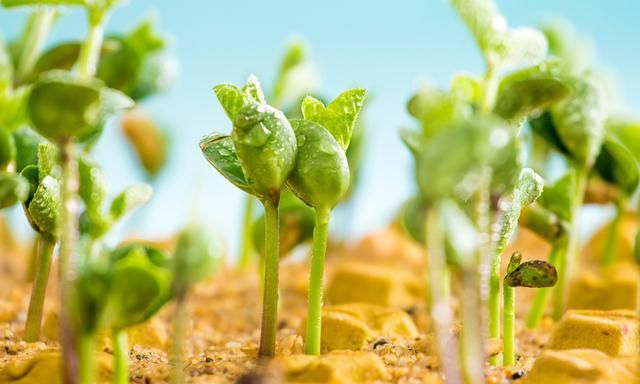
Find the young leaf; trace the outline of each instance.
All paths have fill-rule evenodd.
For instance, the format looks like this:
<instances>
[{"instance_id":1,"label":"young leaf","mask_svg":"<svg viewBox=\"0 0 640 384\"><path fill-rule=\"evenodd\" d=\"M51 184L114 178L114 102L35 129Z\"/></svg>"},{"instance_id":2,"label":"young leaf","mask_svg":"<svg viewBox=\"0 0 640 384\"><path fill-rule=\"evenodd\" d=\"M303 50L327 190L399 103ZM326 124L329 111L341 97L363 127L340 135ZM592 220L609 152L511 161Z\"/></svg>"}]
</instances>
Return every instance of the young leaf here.
<instances>
[{"instance_id":1,"label":"young leaf","mask_svg":"<svg viewBox=\"0 0 640 384\"><path fill-rule=\"evenodd\" d=\"M28 212L32 223L36 225L40 232L57 236L59 229L59 214L61 202L60 187L57 180L50 176L45 176L35 192L33 197L28 206Z\"/></svg>"},{"instance_id":2,"label":"young leaf","mask_svg":"<svg viewBox=\"0 0 640 384\"><path fill-rule=\"evenodd\" d=\"M568 233L568 224L560 218L554 213L539 204L534 204L524 208L520 215L519 222L520 225L536 233L536 234L550 242L554 242Z\"/></svg>"},{"instance_id":3,"label":"young leaf","mask_svg":"<svg viewBox=\"0 0 640 384\"><path fill-rule=\"evenodd\" d=\"M607 130L617 137L622 144L633 154L636 160L640 162L640 122L635 120L631 120L615 118L607 121Z\"/></svg>"},{"instance_id":4,"label":"young leaf","mask_svg":"<svg viewBox=\"0 0 640 384\"><path fill-rule=\"evenodd\" d=\"M174 254L173 263L173 287L172 289L174 296L183 295L190 286L206 279L218 268L224 255L224 245L221 238L213 233L206 230L202 225L195 223L191 223L186 229L182 231L179 237Z\"/></svg>"},{"instance_id":5,"label":"young leaf","mask_svg":"<svg viewBox=\"0 0 640 384\"><path fill-rule=\"evenodd\" d=\"M600 149L604 137L607 112L603 91L592 80L576 79L572 83L572 96L553 106L551 110L551 115L557 134L574 159L588 167L592 166Z\"/></svg>"},{"instance_id":6,"label":"young leaf","mask_svg":"<svg viewBox=\"0 0 640 384\"><path fill-rule=\"evenodd\" d=\"M352 132L364 101L366 90L357 88L346 91L339 95L325 107L322 102L310 96L306 97L303 101L301 106L304 118L315 122L323 126L334 136L336 140L344 149L348 148Z\"/></svg>"},{"instance_id":7,"label":"young leaf","mask_svg":"<svg viewBox=\"0 0 640 384\"><path fill-rule=\"evenodd\" d=\"M242 89L243 92L253 99L257 103L265 104L266 100L260 84L258 78L254 75L250 75L246 83Z\"/></svg>"},{"instance_id":8,"label":"young leaf","mask_svg":"<svg viewBox=\"0 0 640 384\"><path fill-rule=\"evenodd\" d=\"M164 48L167 43L166 39L155 30L154 19L153 17L146 17L130 32L126 35L125 39L129 44L139 55L144 56L150 53L156 52Z\"/></svg>"},{"instance_id":9,"label":"young leaf","mask_svg":"<svg viewBox=\"0 0 640 384\"><path fill-rule=\"evenodd\" d=\"M289 88L293 85L295 86L299 86L301 82L295 82L299 84L292 84L291 78L296 69L300 67L305 62L306 58L304 49L304 45L299 42L294 42L288 46L287 50L283 56L275 82L272 94L272 98L276 106L279 106L285 97ZM298 99L298 92L292 92L291 99Z\"/></svg>"},{"instance_id":10,"label":"young leaf","mask_svg":"<svg viewBox=\"0 0 640 384\"><path fill-rule=\"evenodd\" d=\"M29 197L30 187L29 181L19 174L11 174L3 172L0 172L0 209L8 208L20 202L26 201Z\"/></svg>"},{"instance_id":11,"label":"young leaf","mask_svg":"<svg viewBox=\"0 0 640 384\"><path fill-rule=\"evenodd\" d=\"M536 288L551 287L555 285L557 281L557 272L554 266L546 261L538 260L523 262L514 270L505 276L505 284L511 287L523 287Z\"/></svg>"},{"instance_id":12,"label":"young leaf","mask_svg":"<svg viewBox=\"0 0 640 384\"><path fill-rule=\"evenodd\" d=\"M112 202L110 210L110 215L114 221L119 219L143 205L151 198L152 188L145 184L137 184L128 187L115 198Z\"/></svg>"},{"instance_id":13,"label":"young leaf","mask_svg":"<svg viewBox=\"0 0 640 384\"><path fill-rule=\"evenodd\" d=\"M213 88L215 93L227 116L233 121L238 113L248 102L246 94L237 86L230 84L220 84Z\"/></svg>"},{"instance_id":14,"label":"young leaf","mask_svg":"<svg viewBox=\"0 0 640 384\"><path fill-rule=\"evenodd\" d=\"M512 73L502 79L499 88L494 112L505 119L521 119L552 105L570 95L570 90L558 73L558 64L554 62L548 62Z\"/></svg>"},{"instance_id":15,"label":"young leaf","mask_svg":"<svg viewBox=\"0 0 640 384\"><path fill-rule=\"evenodd\" d=\"M569 150L562 141L557 132L550 113L548 111L543 113L538 117L532 118L529 122L532 132L544 140L562 154L569 157L571 156Z\"/></svg>"},{"instance_id":16,"label":"young leaf","mask_svg":"<svg viewBox=\"0 0 640 384\"><path fill-rule=\"evenodd\" d=\"M331 133L318 124L312 121L293 119L291 123L295 133L298 146L298 152L295 166L287 181L287 185L295 195L312 207L322 209L335 207L342 199L348 190L350 179L348 162L344 151Z\"/></svg>"},{"instance_id":17,"label":"young leaf","mask_svg":"<svg viewBox=\"0 0 640 384\"><path fill-rule=\"evenodd\" d=\"M13 133L16 148L15 169L18 174L20 172L29 165L37 165L38 160L37 157L38 147L42 139L31 130L31 129L20 129Z\"/></svg>"},{"instance_id":18,"label":"young leaf","mask_svg":"<svg viewBox=\"0 0 640 384\"><path fill-rule=\"evenodd\" d=\"M16 156L16 147L14 137L7 131L0 129L0 170L6 170L9 166L14 160Z\"/></svg>"},{"instance_id":19,"label":"young leaf","mask_svg":"<svg viewBox=\"0 0 640 384\"><path fill-rule=\"evenodd\" d=\"M507 267L506 274L507 275L508 275L514 272L521 263L522 258L522 254L520 252L516 251L511 256Z\"/></svg>"},{"instance_id":20,"label":"young leaf","mask_svg":"<svg viewBox=\"0 0 640 384\"><path fill-rule=\"evenodd\" d=\"M594 169L604 180L617 186L628 196L633 195L640 181L640 171L638 163L636 159L623 143L618 140L613 134L608 134L605 139L601 150L596 160Z\"/></svg>"},{"instance_id":21,"label":"young leaf","mask_svg":"<svg viewBox=\"0 0 640 384\"><path fill-rule=\"evenodd\" d=\"M448 93L441 90L425 86L422 86L408 102L407 109L410 114L421 122L423 135L427 138L433 135L440 129L454 122L469 116L472 110L471 105L467 103L460 97L452 93Z\"/></svg>"},{"instance_id":22,"label":"young leaf","mask_svg":"<svg viewBox=\"0 0 640 384\"><path fill-rule=\"evenodd\" d=\"M234 185L243 191L251 194L253 192L246 179L236 153L235 148L230 136L217 133L213 133L203 138L202 138L199 144L202 152L207 161L221 174Z\"/></svg>"},{"instance_id":23,"label":"young leaf","mask_svg":"<svg viewBox=\"0 0 640 384\"><path fill-rule=\"evenodd\" d=\"M38 145L37 152L37 163L39 174L39 182L42 182L46 176L51 176L58 179L60 175L59 166L59 149L54 145L47 142L43 142Z\"/></svg>"},{"instance_id":24,"label":"young leaf","mask_svg":"<svg viewBox=\"0 0 640 384\"><path fill-rule=\"evenodd\" d=\"M575 173L571 170L553 184L546 186L539 200L540 204L551 211L558 215L560 219L569 221L571 220L570 203L573 193L572 193L575 182Z\"/></svg>"},{"instance_id":25,"label":"young leaf","mask_svg":"<svg viewBox=\"0 0 640 384\"><path fill-rule=\"evenodd\" d=\"M132 108L135 104L133 100L124 93L114 89L106 87L100 88L100 120L102 124L109 118L127 109Z\"/></svg>"}]
</instances>

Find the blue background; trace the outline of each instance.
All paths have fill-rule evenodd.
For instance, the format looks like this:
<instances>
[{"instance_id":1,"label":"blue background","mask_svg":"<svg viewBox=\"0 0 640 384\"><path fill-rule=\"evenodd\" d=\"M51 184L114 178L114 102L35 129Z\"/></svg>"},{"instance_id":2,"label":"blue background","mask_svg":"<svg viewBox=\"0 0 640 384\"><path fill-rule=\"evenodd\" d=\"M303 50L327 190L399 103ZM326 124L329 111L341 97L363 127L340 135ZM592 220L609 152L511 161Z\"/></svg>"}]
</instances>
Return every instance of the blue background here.
<instances>
[{"instance_id":1,"label":"blue background","mask_svg":"<svg viewBox=\"0 0 640 384\"><path fill-rule=\"evenodd\" d=\"M116 9L108 25L107 31L126 31L147 14L156 13L159 29L172 36L171 50L180 60L181 76L172 90L149 101L143 106L171 129L172 151L170 165L156 182L154 199L139 216L131 218L115 237L124 232L158 236L170 233L184 223L195 205L200 216L218 226L234 251L237 244L242 193L229 184L204 161L197 146L199 137L213 130L229 131L229 123L214 97L210 87L221 82L242 83L250 72L257 74L269 89L286 43L295 37L302 38L308 45L319 74L321 94L333 96L348 87L361 86L369 88L371 99L364 117L370 132L363 183L358 192L353 221L346 227L344 223L338 228L351 234L361 234L385 224L413 189L411 159L397 136L398 127L413 123L405 111L405 104L420 78L426 78L444 86L455 72L482 73L483 63L470 35L445 0L349 1L169 1L134 0L127 6ZM640 104L640 43L640 2L634 0L620 1L539 0L535 1L498 1L499 6L511 26L536 25L543 21L556 18L569 19L580 33L591 37L597 50L598 63L617 75L621 99L626 111L632 113ZM116 127L107 131L96 150L96 155L106 170L114 192L130 183L145 178ZM80 10L70 10L54 28L49 42L83 37L86 31L85 14ZM9 40L17 35L26 16L26 11L0 9L0 33Z\"/></svg>"}]
</instances>

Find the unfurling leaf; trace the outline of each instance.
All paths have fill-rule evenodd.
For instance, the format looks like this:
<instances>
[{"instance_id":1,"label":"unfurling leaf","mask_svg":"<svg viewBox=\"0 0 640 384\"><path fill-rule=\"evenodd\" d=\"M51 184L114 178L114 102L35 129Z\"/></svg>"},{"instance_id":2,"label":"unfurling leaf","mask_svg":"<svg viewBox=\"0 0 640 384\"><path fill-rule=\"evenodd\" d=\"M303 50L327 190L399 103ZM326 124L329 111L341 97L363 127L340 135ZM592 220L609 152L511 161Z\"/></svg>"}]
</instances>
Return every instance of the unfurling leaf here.
<instances>
[{"instance_id":1,"label":"unfurling leaf","mask_svg":"<svg viewBox=\"0 0 640 384\"><path fill-rule=\"evenodd\" d=\"M255 75L250 75L243 88L242 87L242 91L254 100L255 102L264 104L266 101L264 94L258 79Z\"/></svg>"},{"instance_id":2,"label":"unfurling leaf","mask_svg":"<svg viewBox=\"0 0 640 384\"><path fill-rule=\"evenodd\" d=\"M505 284L511 287L523 287L536 288L551 287L555 285L557 281L557 272L554 266L546 261L538 260L523 262L514 270L505 276Z\"/></svg>"},{"instance_id":3,"label":"unfurling leaf","mask_svg":"<svg viewBox=\"0 0 640 384\"><path fill-rule=\"evenodd\" d=\"M37 228L41 232L55 236L57 236L59 231L59 214L61 203L60 186L57 180L50 176L45 176L37 188L33 197L29 203L28 208L28 212L30 220Z\"/></svg>"},{"instance_id":4,"label":"unfurling leaf","mask_svg":"<svg viewBox=\"0 0 640 384\"><path fill-rule=\"evenodd\" d=\"M216 95L227 116L233 121L238 113L248 101L246 93L236 86L231 84L220 84L213 88Z\"/></svg>"},{"instance_id":5,"label":"unfurling leaf","mask_svg":"<svg viewBox=\"0 0 640 384\"><path fill-rule=\"evenodd\" d=\"M516 251L511 256L507 267L506 272L507 275L514 272L521 263L522 258L522 254L520 252Z\"/></svg>"},{"instance_id":6,"label":"unfurling leaf","mask_svg":"<svg viewBox=\"0 0 640 384\"><path fill-rule=\"evenodd\" d=\"M110 214L113 220L117 220L134 210L145 204L151 197L152 189L149 185L143 184L137 184L128 187L115 198L112 202L110 210Z\"/></svg>"},{"instance_id":7,"label":"unfurling leaf","mask_svg":"<svg viewBox=\"0 0 640 384\"><path fill-rule=\"evenodd\" d=\"M315 122L326 128L334 137L344 150L348 148L350 141L353 129L363 104L366 92L365 89L356 88L344 92L339 95L326 106L320 101L310 96L306 97L303 101L301 106L304 118Z\"/></svg>"},{"instance_id":8,"label":"unfurling leaf","mask_svg":"<svg viewBox=\"0 0 640 384\"><path fill-rule=\"evenodd\" d=\"M231 136L217 133L213 133L201 139L199 146L204 156L209 163L221 174L234 185L245 192L252 193L251 187L249 186L244 174L235 150Z\"/></svg>"}]
</instances>

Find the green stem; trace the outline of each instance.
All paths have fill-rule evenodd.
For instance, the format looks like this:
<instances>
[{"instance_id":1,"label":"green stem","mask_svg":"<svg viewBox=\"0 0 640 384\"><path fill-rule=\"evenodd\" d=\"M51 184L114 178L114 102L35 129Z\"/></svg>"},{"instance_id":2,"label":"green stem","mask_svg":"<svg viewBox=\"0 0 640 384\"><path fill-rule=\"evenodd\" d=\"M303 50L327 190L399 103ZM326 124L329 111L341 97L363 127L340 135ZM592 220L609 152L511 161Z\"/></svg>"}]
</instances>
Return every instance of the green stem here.
<instances>
[{"instance_id":1,"label":"green stem","mask_svg":"<svg viewBox=\"0 0 640 384\"><path fill-rule=\"evenodd\" d=\"M126 331L122 330L114 330L112 335L113 339L114 361L114 369L113 384L129 384L129 359L127 335Z\"/></svg>"},{"instance_id":2,"label":"green stem","mask_svg":"<svg viewBox=\"0 0 640 384\"><path fill-rule=\"evenodd\" d=\"M309 355L319 355L321 343L322 297L323 281L324 263L327 243L329 222L331 210L326 208L317 208L315 224L313 236L313 242L308 299L308 312L306 330L306 343L305 352Z\"/></svg>"},{"instance_id":3,"label":"green stem","mask_svg":"<svg viewBox=\"0 0 640 384\"><path fill-rule=\"evenodd\" d=\"M61 156L62 179L61 198L60 225L61 229L58 261L60 296L60 324L61 344L63 348L64 371L66 380L72 380L76 377L77 363L78 356L71 326L71 315L67 306L70 281L75 269L76 262L75 258L78 238L78 221L79 209L78 188L79 184L78 173L78 166L74 152L74 142L66 141L59 144Z\"/></svg>"},{"instance_id":4,"label":"green stem","mask_svg":"<svg viewBox=\"0 0 640 384\"><path fill-rule=\"evenodd\" d=\"M240 268L245 268L250 264L254 253L253 240L253 219L254 215L253 213L255 204L254 197L246 193L245 200L242 234L242 242L239 263Z\"/></svg>"},{"instance_id":5,"label":"green stem","mask_svg":"<svg viewBox=\"0 0 640 384\"><path fill-rule=\"evenodd\" d=\"M504 311L503 316L504 316L503 347L503 366L513 366L515 362L515 288L505 285L504 288Z\"/></svg>"},{"instance_id":6,"label":"green stem","mask_svg":"<svg viewBox=\"0 0 640 384\"><path fill-rule=\"evenodd\" d=\"M265 248L264 289L261 332L259 352L259 357L269 357L275 355L276 337L277 328L279 263L279 223L278 200L273 201L266 199L263 203L265 211Z\"/></svg>"},{"instance_id":7,"label":"green stem","mask_svg":"<svg viewBox=\"0 0 640 384\"><path fill-rule=\"evenodd\" d=\"M52 256L55 244L55 241L50 240L39 234L36 239L37 243L37 258L38 262L28 310L24 338L28 342L34 342L39 340L44 303Z\"/></svg>"},{"instance_id":8,"label":"green stem","mask_svg":"<svg viewBox=\"0 0 640 384\"><path fill-rule=\"evenodd\" d=\"M79 377L79 384L95 384L96 363L95 354L96 350L95 335L91 334L84 334L79 336L79 342L78 349L80 366Z\"/></svg>"},{"instance_id":9,"label":"green stem","mask_svg":"<svg viewBox=\"0 0 640 384\"><path fill-rule=\"evenodd\" d=\"M532 329L538 327L542 319L551 293L553 288L541 288L536 291L528 316L526 324L527 328ZM559 255L565 253L566 246L567 246L565 238L561 238L553 244L549 257L549 263L557 267Z\"/></svg>"},{"instance_id":10,"label":"green stem","mask_svg":"<svg viewBox=\"0 0 640 384\"><path fill-rule=\"evenodd\" d=\"M438 207L429 207L426 212L425 219L425 236L428 261L427 265L429 278L426 285L430 293L429 308L438 345L438 350L441 361L442 373L451 383L461 383L458 357L456 353L457 346L451 344L451 332L454 314L450 301L450 272L446 262L445 250L444 246L445 242Z\"/></svg>"},{"instance_id":11,"label":"green stem","mask_svg":"<svg viewBox=\"0 0 640 384\"><path fill-rule=\"evenodd\" d=\"M568 282L573 273L574 266L580 250L579 243L580 239L579 235L580 229L578 217L577 217L582 204L588 179L588 172L582 165L574 166L575 174L575 184L572 192L570 206L570 218L568 238L568 243L565 252L559 255L557 267L558 273L558 280L554 290L555 295L554 300L553 316L554 320L559 320L565 311L567 298Z\"/></svg>"},{"instance_id":12,"label":"green stem","mask_svg":"<svg viewBox=\"0 0 640 384\"><path fill-rule=\"evenodd\" d=\"M616 212L609 229L608 233L607 240L601 261L601 267L607 267L611 266L615 263L616 257L618 240L618 236L625 210L625 200L621 198L616 204Z\"/></svg>"},{"instance_id":13,"label":"green stem","mask_svg":"<svg viewBox=\"0 0 640 384\"><path fill-rule=\"evenodd\" d=\"M24 34L22 49L18 60L16 72L16 84L21 84L25 81L27 77L32 71L37 61L39 54L53 24L55 17L55 9L50 7L43 7L34 11L30 19L27 24Z\"/></svg>"},{"instance_id":14,"label":"green stem","mask_svg":"<svg viewBox=\"0 0 640 384\"><path fill-rule=\"evenodd\" d=\"M89 31L80 51L77 64L78 74L81 78L90 78L94 76L96 72L104 36L104 27L107 16L103 10L89 10Z\"/></svg>"},{"instance_id":15,"label":"green stem","mask_svg":"<svg viewBox=\"0 0 640 384\"><path fill-rule=\"evenodd\" d=\"M172 345L171 366L171 384L182 384L184 381L183 360L183 352L185 336L186 336L187 325L186 294L182 294L176 298L174 321L174 329Z\"/></svg>"},{"instance_id":16,"label":"green stem","mask_svg":"<svg viewBox=\"0 0 640 384\"><path fill-rule=\"evenodd\" d=\"M496 75L496 70L495 65L487 62L487 69L484 80L484 91L480 105L480 113L485 115L490 113L494 107L497 94L497 87L498 85Z\"/></svg>"}]
</instances>

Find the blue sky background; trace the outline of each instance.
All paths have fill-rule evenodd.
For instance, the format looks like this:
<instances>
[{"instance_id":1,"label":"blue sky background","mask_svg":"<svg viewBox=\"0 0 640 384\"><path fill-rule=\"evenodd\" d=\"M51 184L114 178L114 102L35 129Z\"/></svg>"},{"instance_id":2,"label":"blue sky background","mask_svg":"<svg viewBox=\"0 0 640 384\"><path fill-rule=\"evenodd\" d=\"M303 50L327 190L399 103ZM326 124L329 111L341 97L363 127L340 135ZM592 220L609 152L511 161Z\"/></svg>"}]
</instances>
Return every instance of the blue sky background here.
<instances>
[{"instance_id":1,"label":"blue sky background","mask_svg":"<svg viewBox=\"0 0 640 384\"><path fill-rule=\"evenodd\" d=\"M199 137L213 130L228 131L231 126L211 92L212 85L223 82L242 83L249 73L256 73L269 88L286 43L296 37L306 41L320 76L322 94L333 96L348 87L361 86L368 88L373 96L364 116L370 133L363 183L359 191L349 232L359 234L383 225L413 189L411 160L396 134L399 126L413 123L405 111L405 104L420 78L428 78L444 86L457 71L480 73L483 69L480 55L469 34L445 0L397 0L392 2L355 0L295 1L210 1L132 0L128 6L116 9L108 25L109 32L127 30L147 14L156 13L159 29L173 36L171 49L181 63L181 76L172 90L149 101L143 106L170 128L173 140L170 166L156 183L154 199L141 215L131 218L123 230L145 235L165 235L184 223L196 198L200 201L198 212L206 220L216 224L228 239L232 249L236 248L242 194L223 179L204 161L197 146ZM597 49L598 62L616 74L626 110L632 113L640 107L640 22L640 2L633 0L602 1L594 0L525 0L519 1L497 1L510 26L535 25L542 21L560 17L571 20L579 32L591 37ZM105 167L114 192L143 176L118 131L111 128L96 149L96 156ZM57 24L49 42L83 37L86 30L84 12L73 9ZM11 40L19 31L27 12L0 10L0 33Z\"/></svg>"}]
</instances>

